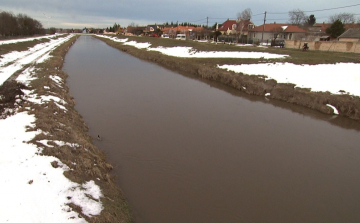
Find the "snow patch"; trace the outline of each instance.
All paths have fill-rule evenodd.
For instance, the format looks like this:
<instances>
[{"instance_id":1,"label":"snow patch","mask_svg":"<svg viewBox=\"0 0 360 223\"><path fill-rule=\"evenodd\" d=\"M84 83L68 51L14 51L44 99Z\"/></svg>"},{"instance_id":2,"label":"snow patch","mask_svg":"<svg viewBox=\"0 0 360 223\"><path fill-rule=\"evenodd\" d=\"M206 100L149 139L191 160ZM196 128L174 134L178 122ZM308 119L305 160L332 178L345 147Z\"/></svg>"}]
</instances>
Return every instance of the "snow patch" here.
<instances>
[{"instance_id":1,"label":"snow patch","mask_svg":"<svg viewBox=\"0 0 360 223\"><path fill-rule=\"evenodd\" d=\"M194 48L188 47L158 47L156 48L150 48L147 50L152 51L156 51L169 56L179 57L186 58L251 58L258 59L262 58L267 59L284 58L289 56L287 55L275 54L264 52L249 52L227 51L196 51L192 49Z\"/></svg>"},{"instance_id":2,"label":"snow patch","mask_svg":"<svg viewBox=\"0 0 360 223\"><path fill-rule=\"evenodd\" d=\"M290 63L262 63L260 64L225 65L217 67L240 73L251 75L263 75L267 77L266 79L273 79L280 83L292 83L296 85L296 87L309 88L313 91L329 92L335 94L340 94L340 90L356 96L360 96L360 64L350 63L325 64L311 65L298 65Z\"/></svg>"},{"instance_id":3,"label":"snow patch","mask_svg":"<svg viewBox=\"0 0 360 223\"><path fill-rule=\"evenodd\" d=\"M332 105L328 104L325 105L333 109L333 113L336 115L340 114L339 113L337 109L335 109L337 108Z\"/></svg>"},{"instance_id":4,"label":"snow patch","mask_svg":"<svg viewBox=\"0 0 360 223\"><path fill-rule=\"evenodd\" d=\"M84 215L91 216L100 214L103 208L100 198L103 196L99 187L92 180L83 184L78 184L70 181L63 175L64 171L69 171L68 167L55 157L37 155L39 149L33 144L25 143L33 138L40 132L30 131L26 131L28 126L34 126L35 116L22 112L1 120L0 121L0 184L1 198L7 202L0 202L0 222L86 222L83 218L79 217L78 213L73 210L66 204L73 203L81 207ZM55 161L59 163L60 168L53 168L50 163ZM47 141L43 140L40 142L47 145Z\"/></svg>"},{"instance_id":5,"label":"snow patch","mask_svg":"<svg viewBox=\"0 0 360 223\"><path fill-rule=\"evenodd\" d=\"M147 42L143 43L139 43L135 41L130 41L128 42L124 42L124 45L128 45L133 46L139 49L144 49L149 47L150 45L151 47L151 44Z\"/></svg>"}]
</instances>

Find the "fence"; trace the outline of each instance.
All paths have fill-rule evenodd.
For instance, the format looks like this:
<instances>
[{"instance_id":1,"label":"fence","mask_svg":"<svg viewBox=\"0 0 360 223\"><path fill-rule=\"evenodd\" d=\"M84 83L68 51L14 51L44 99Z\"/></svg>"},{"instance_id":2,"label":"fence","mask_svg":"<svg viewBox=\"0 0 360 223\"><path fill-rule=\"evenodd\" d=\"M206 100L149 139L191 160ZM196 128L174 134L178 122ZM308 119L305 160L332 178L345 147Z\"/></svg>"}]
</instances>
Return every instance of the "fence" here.
<instances>
[{"instance_id":1,"label":"fence","mask_svg":"<svg viewBox=\"0 0 360 223\"><path fill-rule=\"evenodd\" d=\"M360 42L352 42L326 41L310 41L290 40L285 40L285 47L288 48L300 49L303 45L306 41L307 42L310 50L328 51L335 52L343 52L356 53L360 53Z\"/></svg>"},{"instance_id":2,"label":"fence","mask_svg":"<svg viewBox=\"0 0 360 223\"><path fill-rule=\"evenodd\" d=\"M247 36L237 37L239 36L228 36L222 35L218 37L218 41L222 42L231 43L236 43L249 44L253 44L253 40L251 39L247 39Z\"/></svg>"}]
</instances>

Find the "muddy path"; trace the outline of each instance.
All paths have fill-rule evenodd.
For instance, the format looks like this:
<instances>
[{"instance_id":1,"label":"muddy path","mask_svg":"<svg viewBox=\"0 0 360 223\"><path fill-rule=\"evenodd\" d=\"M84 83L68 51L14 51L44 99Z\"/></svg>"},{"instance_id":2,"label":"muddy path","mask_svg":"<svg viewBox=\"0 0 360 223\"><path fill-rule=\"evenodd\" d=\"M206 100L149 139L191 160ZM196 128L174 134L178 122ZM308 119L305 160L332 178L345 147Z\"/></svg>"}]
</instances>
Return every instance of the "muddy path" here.
<instances>
[{"instance_id":1,"label":"muddy path","mask_svg":"<svg viewBox=\"0 0 360 223\"><path fill-rule=\"evenodd\" d=\"M176 71L185 74L192 74L204 79L215 81L251 95L265 96L265 94L270 93L268 98L275 99L307 107L330 115L334 115L334 110L326 105L330 104L337 108L339 115L350 118L354 120L360 121L360 98L349 95L334 95L327 92L313 92L305 88L295 88L295 84L290 84L278 83L274 80L266 80L262 77L241 74L217 68L215 64L211 63L211 60L201 59L180 58L167 56L157 52L143 50L107 39L96 37L109 45L143 60L153 62L168 69Z\"/></svg>"}]
</instances>

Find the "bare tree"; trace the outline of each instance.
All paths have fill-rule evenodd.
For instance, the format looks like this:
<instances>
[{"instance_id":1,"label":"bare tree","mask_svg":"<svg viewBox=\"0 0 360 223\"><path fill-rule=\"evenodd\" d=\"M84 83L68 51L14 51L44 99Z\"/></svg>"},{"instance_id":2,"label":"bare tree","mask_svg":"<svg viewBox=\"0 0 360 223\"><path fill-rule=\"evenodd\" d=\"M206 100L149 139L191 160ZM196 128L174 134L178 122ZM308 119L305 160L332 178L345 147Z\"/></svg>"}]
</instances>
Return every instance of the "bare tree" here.
<instances>
[{"instance_id":1,"label":"bare tree","mask_svg":"<svg viewBox=\"0 0 360 223\"><path fill-rule=\"evenodd\" d=\"M133 22L132 22L128 25L132 27L137 27L138 25Z\"/></svg>"},{"instance_id":2,"label":"bare tree","mask_svg":"<svg viewBox=\"0 0 360 223\"><path fill-rule=\"evenodd\" d=\"M296 9L292 11L289 11L288 15L289 15L290 19L289 17L289 22L294 25L302 25L306 23L307 22L307 18L308 18L306 14L302 11L300 9Z\"/></svg>"},{"instance_id":3,"label":"bare tree","mask_svg":"<svg viewBox=\"0 0 360 223\"><path fill-rule=\"evenodd\" d=\"M250 20L252 17L252 12L250 8L248 8L246 9L240 13L237 13L237 18L238 22L241 21Z\"/></svg>"},{"instance_id":4,"label":"bare tree","mask_svg":"<svg viewBox=\"0 0 360 223\"><path fill-rule=\"evenodd\" d=\"M351 13L339 13L341 14L337 14L330 16L329 21L330 19L330 23L333 23L337 21L338 20L340 20L343 24L354 23L355 21L355 15Z\"/></svg>"},{"instance_id":5,"label":"bare tree","mask_svg":"<svg viewBox=\"0 0 360 223\"><path fill-rule=\"evenodd\" d=\"M3 12L0 13L0 35L5 36L11 36L18 35L18 31L17 22L16 18L12 13L3 11Z\"/></svg>"},{"instance_id":6,"label":"bare tree","mask_svg":"<svg viewBox=\"0 0 360 223\"><path fill-rule=\"evenodd\" d=\"M274 36L273 40L275 41L277 39L279 35L283 33L284 29L281 27L276 27L272 29L271 28L271 32L273 32Z\"/></svg>"},{"instance_id":7,"label":"bare tree","mask_svg":"<svg viewBox=\"0 0 360 223\"><path fill-rule=\"evenodd\" d=\"M0 13L0 36L15 36L22 35L26 36L43 33L42 32L43 30L42 25L40 22L24 14L20 14L16 16L9 12L4 12L4 11Z\"/></svg>"}]
</instances>

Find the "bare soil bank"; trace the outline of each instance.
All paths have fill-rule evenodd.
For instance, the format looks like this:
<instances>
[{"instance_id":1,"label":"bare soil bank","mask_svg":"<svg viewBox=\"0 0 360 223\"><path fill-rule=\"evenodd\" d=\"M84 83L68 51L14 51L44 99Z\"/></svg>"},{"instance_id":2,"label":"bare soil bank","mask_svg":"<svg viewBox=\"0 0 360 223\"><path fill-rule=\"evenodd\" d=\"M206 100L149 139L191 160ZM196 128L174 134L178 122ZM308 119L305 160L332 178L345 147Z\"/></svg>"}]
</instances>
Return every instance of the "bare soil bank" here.
<instances>
[{"instance_id":1,"label":"bare soil bank","mask_svg":"<svg viewBox=\"0 0 360 223\"><path fill-rule=\"evenodd\" d=\"M254 76L236 73L231 71L227 71L216 67L217 64L211 63L212 60L202 59L176 58L164 55L158 52L144 50L129 46L103 38L98 38L109 45L134 56L141 59L156 63L166 68L177 71L181 73L197 75L202 78L216 81L251 95L265 96L266 93L270 93L269 98L280 100L303 106L328 114L334 114L333 109L325 105L330 104L334 106L338 109L339 115L351 118L360 122L360 98L348 95L334 95L328 92L313 92L309 89L301 88L295 88L295 84L288 84L278 83L274 80L266 80L258 76Z\"/></svg>"},{"instance_id":2,"label":"bare soil bank","mask_svg":"<svg viewBox=\"0 0 360 223\"><path fill-rule=\"evenodd\" d=\"M133 222L128 205L123 196L121 189L116 186L114 182L114 177L110 173L113 167L107 163L105 153L92 144L92 139L88 134L88 128L83 120L81 115L74 109L75 101L69 93L69 89L66 84L66 79L68 75L61 70L64 60L65 55L77 37L73 37L71 40L65 43L60 46L49 55L53 56L44 63L35 65L34 74L37 78L30 83L29 89L34 91L37 95L51 95L59 97L65 101L67 111L59 108L54 101L44 104L36 104L26 101L19 101L19 97L15 97L22 94L21 89L28 88L14 80L16 75L13 76L0 87L0 92L3 96L0 101L0 116L5 117L12 114L13 110L9 110L6 108L19 108L20 113L26 107L31 107L32 109L30 113L35 115L36 119L35 127L29 130L36 130L40 129L42 133L38 135L30 142L43 149L42 155L57 157L60 161L72 169L63 173L70 180L81 184L87 181L92 180L101 187L104 197L100 199L103 204L104 209L99 216L94 216L90 218L82 214L81 208L73 204L68 205L74 210L78 212L80 216L84 218L89 222ZM67 145L60 146L54 143L48 142L54 147L47 147L37 141L42 139L53 140L60 140L65 142L74 143L80 145L75 149ZM54 75L60 77L62 81L60 85L51 79L49 75ZM58 168L59 164L55 162L51 163L54 168ZM49 86L51 89L44 89L44 86Z\"/></svg>"}]
</instances>

